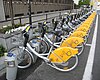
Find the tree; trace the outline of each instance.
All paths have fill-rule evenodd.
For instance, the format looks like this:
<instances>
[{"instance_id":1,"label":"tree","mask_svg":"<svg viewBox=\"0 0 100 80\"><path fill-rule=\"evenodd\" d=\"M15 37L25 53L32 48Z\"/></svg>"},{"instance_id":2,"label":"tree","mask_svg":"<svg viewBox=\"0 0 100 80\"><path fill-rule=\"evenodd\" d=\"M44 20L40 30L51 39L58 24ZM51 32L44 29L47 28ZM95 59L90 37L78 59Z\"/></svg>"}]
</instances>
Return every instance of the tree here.
<instances>
[{"instance_id":1,"label":"tree","mask_svg":"<svg viewBox=\"0 0 100 80\"><path fill-rule=\"evenodd\" d=\"M90 0L80 0L79 2L79 6L84 5L89 5L90 4Z\"/></svg>"},{"instance_id":2,"label":"tree","mask_svg":"<svg viewBox=\"0 0 100 80\"><path fill-rule=\"evenodd\" d=\"M13 7L12 0L8 0L9 2L10 11L11 21L12 27L14 27L14 20Z\"/></svg>"}]
</instances>

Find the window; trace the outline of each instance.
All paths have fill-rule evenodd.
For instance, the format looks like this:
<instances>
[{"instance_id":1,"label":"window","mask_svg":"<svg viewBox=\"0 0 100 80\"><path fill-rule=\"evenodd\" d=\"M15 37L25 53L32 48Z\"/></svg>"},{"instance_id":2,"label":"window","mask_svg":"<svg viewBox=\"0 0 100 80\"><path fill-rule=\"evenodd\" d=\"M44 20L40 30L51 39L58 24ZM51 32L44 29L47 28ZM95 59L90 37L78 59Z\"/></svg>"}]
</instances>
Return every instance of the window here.
<instances>
[{"instance_id":1,"label":"window","mask_svg":"<svg viewBox=\"0 0 100 80\"><path fill-rule=\"evenodd\" d=\"M61 3L61 0L59 0L59 3Z\"/></svg>"},{"instance_id":2,"label":"window","mask_svg":"<svg viewBox=\"0 0 100 80\"><path fill-rule=\"evenodd\" d=\"M63 0L64 5L65 4L65 0Z\"/></svg>"},{"instance_id":3,"label":"window","mask_svg":"<svg viewBox=\"0 0 100 80\"><path fill-rule=\"evenodd\" d=\"M15 17L22 16L25 14L23 13L19 13L21 14L15 14Z\"/></svg>"},{"instance_id":4,"label":"window","mask_svg":"<svg viewBox=\"0 0 100 80\"><path fill-rule=\"evenodd\" d=\"M36 0L36 2L41 2L41 0Z\"/></svg>"},{"instance_id":5,"label":"window","mask_svg":"<svg viewBox=\"0 0 100 80\"><path fill-rule=\"evenodd\" d=\"M65 0L65 4L69 3L68 2L68 0Z\"/></svg>"},{"instance_id":6,"label":"window","mask_svg":"<svg viewBox=\"0 0 100 80\"><path fill-rule=\"evenodd\" d=\"M48 0L44 0L44 2L48 2Z\"/></svg>"},{"instance_id":7,"label":"window","mask_svg":"<svg viewBox=\"0 0 100 80\"><path fill-rule=\"evenodd\" d=\"M58 3L58 0L55 0L55 3Z\"/></svg>"},{"instance_id":8,"label":"window","mask_svg":"<svg viewBox=\"0 0 100 80\"><path fill-rule=\"evenodd\" d=\"M50 0L50 3L53 3L53 0Z\"/></svg>"}]
</instances>

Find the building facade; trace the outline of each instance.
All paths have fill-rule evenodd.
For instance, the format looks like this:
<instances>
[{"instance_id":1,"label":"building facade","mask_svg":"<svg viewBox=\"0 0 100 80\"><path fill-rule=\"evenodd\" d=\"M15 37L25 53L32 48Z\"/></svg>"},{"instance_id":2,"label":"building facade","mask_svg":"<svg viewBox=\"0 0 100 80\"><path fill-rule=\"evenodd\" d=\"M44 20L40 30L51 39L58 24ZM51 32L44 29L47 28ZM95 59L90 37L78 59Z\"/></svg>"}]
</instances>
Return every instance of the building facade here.
<instances>
[{"instance_id":1,"label":"building facade","mask_svg":"<svg viewBox=\"0 0 100 80\"><path fill-rule=\"evenodd\" d=\"M30 0L31 2L31 10L32 14L40 13L49 12L58 11L65 10L70 9L68 10L72 9L73 4L73 0ZM13 10L14 17L23 16L29 15L28 14L28 1L26 0L12 0ZM10 7L9 0L3 0L4 9L5 15L6 18L10 18L11 17L10 12Z\"/></svg>"}]
</instances>

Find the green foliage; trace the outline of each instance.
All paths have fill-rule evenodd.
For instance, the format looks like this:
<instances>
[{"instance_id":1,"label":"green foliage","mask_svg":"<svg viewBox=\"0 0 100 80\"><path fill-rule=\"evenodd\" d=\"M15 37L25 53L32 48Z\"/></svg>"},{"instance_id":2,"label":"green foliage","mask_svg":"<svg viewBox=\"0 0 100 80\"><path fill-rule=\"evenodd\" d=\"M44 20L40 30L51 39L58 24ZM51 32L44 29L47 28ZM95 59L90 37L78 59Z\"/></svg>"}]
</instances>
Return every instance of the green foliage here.
<instances>
[{"instance_id":1,"label":"green foliage","mask_svg":"<svg viewBox=\"0 0 100 80\"><path fill-rule=\"evenodd\" d=\"M7 27L0 29L0 33L5 33L5 32L10 30L14 28L11 26L7 26Z\"/></svg>"},{"instance_id":2,"label":"green foliage","mask_svg":"<svg viewBox=\"0 0 100 80\"><path fill-rule=\"evenodd\" d=\"M8 51L1 45L0 46L0 57L5 55L3 54Z\"/></svg>"},{"instance_id":3,"label":"green foliage","mask_svg":"<svg viewBox=\"0 0 100 80\"><path fill-rule=\"evenodd\" d=\"M20 26L25 26L25 24L22 24L18 23L20 24L15 24L15 28L22 27Z\"/></svg>"},{"instance_id":4,"label":"green foliage","mask_svg":"<svg viewBox=\"0 0 100 80\"><path fill-rule=\"evenodd\" d=\"M90 4L90 0L80 0L79 2L79 6L84 5L89 5Z\"/></svg>"},{"instance_id":5,"label":"green foliage","mask_svg":"<svg viewBox=\"0 0 100 80\"><path fill-rule=\"evenodd\" d=\"M20 24L15 24L14 27L10 26L4 27L6 28L1 28L0 31L0 33L5 33L5 32L10 30L16 28L23 26L25 26L25 24L22 24L18 23Z\"/></svg>"}]
</instances>

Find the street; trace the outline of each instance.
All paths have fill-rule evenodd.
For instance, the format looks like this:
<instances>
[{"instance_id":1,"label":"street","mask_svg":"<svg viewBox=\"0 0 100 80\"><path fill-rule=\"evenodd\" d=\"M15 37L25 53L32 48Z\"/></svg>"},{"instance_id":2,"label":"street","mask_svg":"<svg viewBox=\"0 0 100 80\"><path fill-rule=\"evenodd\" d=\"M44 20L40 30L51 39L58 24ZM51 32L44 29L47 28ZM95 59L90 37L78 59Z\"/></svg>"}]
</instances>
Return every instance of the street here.
<instances>
[{"instance_id":1,"label":"street","mask_svg":"<svg viewBox=\"0 0 100 80\"><path fill-rule=\"evenodd\" d=\"M77 67L73 70L69 72L61 72L54 69L45 63L43 60L39 59L38 60L35 64L35 65L33 64L30 68L26 69L18 69L18 73L17 78L16 80L100 80L100 75L99 77L100 71L100 66L99 62L100 60L100 56L99 52L100 53L99 49L100 45L100 26L99 28L100 22L100 15L97 15L92 25L91 26L91 31L89 36L88 41L85 46L85 48L83 52L79 57L79 63ZM4 75L0 77L0 80L6 80L5 77L5 73Z\"/></svg>"}]
</instances>

